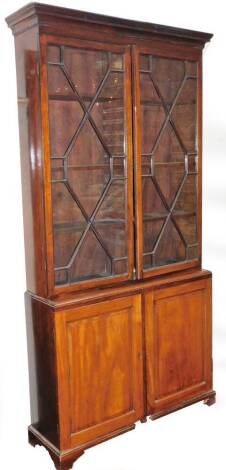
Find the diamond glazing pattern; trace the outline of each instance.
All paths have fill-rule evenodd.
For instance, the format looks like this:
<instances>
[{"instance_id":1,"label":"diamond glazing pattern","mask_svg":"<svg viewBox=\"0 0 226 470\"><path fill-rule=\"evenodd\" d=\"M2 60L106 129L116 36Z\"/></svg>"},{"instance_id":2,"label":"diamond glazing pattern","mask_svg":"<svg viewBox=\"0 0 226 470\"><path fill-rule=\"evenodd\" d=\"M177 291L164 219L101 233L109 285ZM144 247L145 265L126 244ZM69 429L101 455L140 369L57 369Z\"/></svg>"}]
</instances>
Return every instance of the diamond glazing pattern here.
<instances>
[{"instance_id":1,"label":"diamond glazing pattern","mask_svg":"<svg viewBox=\"0 0 226 470\"><path fill-rule=\"evenodd\" d=\"M197 64L192 62L159 58L146 55L140 55L140 84L142 119L142 173L143 189L142 193L143 201L143 241L144 249L143 256L145 269L176 262L197 258L198 252L196 212L197 212L197 145L196 138L197 96Z\"/></svg>"},{"instance_id":2,"label":"diamond glazing pattern","mask_svg":"<svg viewBox=\"0 0 226 470\"><path fill-rule=\"evenodd\" d=\"M126 182L127 178L126 157L126 144L124 134L124 61L122 55L109 52L84 50L60 46L48 46L48 76L52 178L52 183L55 280L56 284L69 284L80 280L124 274L128 272L127 252ZM94 269L90 257L96 257L99 261ZM86 266L82 268L81 255L86 259Z\"/></svg>"}]
</instances>

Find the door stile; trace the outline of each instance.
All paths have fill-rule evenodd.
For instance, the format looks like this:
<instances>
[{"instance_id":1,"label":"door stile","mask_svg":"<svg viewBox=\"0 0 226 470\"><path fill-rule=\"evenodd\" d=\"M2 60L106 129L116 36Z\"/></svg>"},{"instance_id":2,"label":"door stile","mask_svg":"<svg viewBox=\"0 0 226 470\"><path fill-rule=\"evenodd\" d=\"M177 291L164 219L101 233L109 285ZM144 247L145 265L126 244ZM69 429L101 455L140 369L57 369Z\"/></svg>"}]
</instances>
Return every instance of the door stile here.
<instances>
[{"instance_id":1,"label":"door stile","mask_svg":"<svg viewBox=\"0 0 226 470\"><path fill-rule=\"evenodd\" d=\"M136 279L142 279L143 264L142 260L143 246L143 238L142 234L143 230L142 215L142 188L141 165L141 114L140 97L139 74L139 53L137 47L133 45L132 52L132 65L133 81L132 79L133 87L133 134L134 156L134 200L135 222L135 241Z\"/></svg>"},{"instance_id":2,"label":"door stile","mask_svg":"<svg viewBox=\"0 0 226 470\"><path fill-rule=\"evenodd\" d=\"M44 192L45 202L45 224L47 255L46 264L48 284L47 293L50 294L54 291L54 272L53 249L53 238L52 215L52 202L51 179L50 140L49 136L50 132L49 119L48 94L48 81L47 58L47 39L45 35L40 36L40 78L41 98L42 120L42 130L43 152L43 159L44 163L43 167Z\"/></svg>"},{"instance_id":3,"label":"door stile","mask_svg":"<svg viewBox=\"0 0 226 470\"><path fill-rule=\"evenodd\" d=\"M125 120L126 118L125 129L125 135L127 135L127 144L125 149L125 153L127 157L127 196L126 205L127 209L128 243L128 275L131 280L133 277L135 258L134 241L135 243L134 230L134 225L133 221L134 217L134 202L133 165L133 137L132 114L132 92L131 94L132 87L131 64L131 57L130 48L129 45L125 53L125 85L126 107Z\"/></svg>"},{"instance_id":4,"label":"door stile","mask_svg":"<svg viewBox=\"0 0 226 470\"><path fill-rule=\"evenodd\" d=\"M197 130L198 144L197 142L198 150L198 173L197 182L198 186L197 191L197 232L198 240L200 240L198 251L200 266L202 262L202 242L201 244L202 238L202 146L202 132L203 124L202 113L203 109L202 90L202 54L198 61L198 75L197 84L198 88L197 93Z\"/></svg>"}]
</instances>

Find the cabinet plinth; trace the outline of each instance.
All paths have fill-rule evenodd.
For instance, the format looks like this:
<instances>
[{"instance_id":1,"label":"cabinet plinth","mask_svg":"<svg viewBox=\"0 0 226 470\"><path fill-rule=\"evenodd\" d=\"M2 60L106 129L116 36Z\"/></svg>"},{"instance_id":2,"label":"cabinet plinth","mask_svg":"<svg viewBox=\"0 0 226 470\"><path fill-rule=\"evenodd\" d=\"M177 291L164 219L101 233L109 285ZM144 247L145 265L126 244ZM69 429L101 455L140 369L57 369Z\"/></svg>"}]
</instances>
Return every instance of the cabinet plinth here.
<instances>
[{"instance_id":1,"label":"cabinet plinth","mask_svg":"<svg viewBox=\"0 0 226 470\"><path fill-rule=\"evenodd\" d=\"M25 295L32 423L29 427L29 442L33 445L44 445L57 469L69 470L86 449L134 428L137 421L146 422L147 417L154 419L199 401L212 405L215 401L212 380L212 346L211 273L201 268L202 173L202 49L212 36L206 33L114 18L36 3L31 3L6 19L15 36L26 262L27 290Z\"/></svg>"}]
</instances>

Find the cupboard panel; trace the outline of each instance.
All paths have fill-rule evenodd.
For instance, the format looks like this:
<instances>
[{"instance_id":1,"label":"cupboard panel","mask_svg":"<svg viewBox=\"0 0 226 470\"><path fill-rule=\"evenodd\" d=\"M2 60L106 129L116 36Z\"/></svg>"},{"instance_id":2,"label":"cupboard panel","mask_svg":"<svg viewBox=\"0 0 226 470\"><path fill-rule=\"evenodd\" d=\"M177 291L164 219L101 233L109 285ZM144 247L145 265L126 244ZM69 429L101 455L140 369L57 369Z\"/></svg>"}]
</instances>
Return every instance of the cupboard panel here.
<instances>
[{"instance_id":1,"label":"cupboard panel","mask_svg":"<svg viewBox=\"0 0 226 470\"><path fill-rule=\"evenodd\" d=\"M211 371L212 367L211 360L211 280L206 280L167 289L160 289L146 294L145 299L147 366L147 380L148 412L152 414L179 403L211 389Z\"/></svg>"},{"instance_id":2,"label":"cupboard panel","mask_svg":"<svg viewBox=\"0 0 226 470\"><path fill-rule=\"evenodd\" d=\"M58 361L62 366L60 382L60 396L63 402L62 407L63 418L66 422L67 434L67 439L71 439L71 445L76 445L133 423L142 416L143 411L142 358L142 340L141 307L140 296L133 296L127 298L78 308L71 312L59 313L57 320L57 336L60 349Z\"/></svg>"}]
</instances>

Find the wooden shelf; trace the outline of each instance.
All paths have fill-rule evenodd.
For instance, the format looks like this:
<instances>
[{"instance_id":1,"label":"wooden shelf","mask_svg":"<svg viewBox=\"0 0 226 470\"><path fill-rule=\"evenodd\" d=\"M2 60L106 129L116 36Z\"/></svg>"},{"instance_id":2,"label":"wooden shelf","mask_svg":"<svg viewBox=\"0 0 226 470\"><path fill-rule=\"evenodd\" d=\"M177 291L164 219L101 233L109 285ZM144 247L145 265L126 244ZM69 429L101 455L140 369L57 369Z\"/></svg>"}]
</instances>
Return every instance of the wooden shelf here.
<instances>
[{"instance_id":1,"label":"wooden shelf","mask_svg":"<svg viewBox=\"0 0 226 470\"><path fill-rule=\"evenodd\" d=\"M182 156L183 160L182 161L174 162L155 162L155 161L153 158L154 167L163 167L180 166L185 166L183 154ZM142 163L142 167L146 167L150 168L150 163ZM147 175L142 175L145 176Z\"/></svg>"},{"instance_id":2,"label":"wooden shelf","mask_svg":"<svg viewBox=\"0 0 226 470\"><path fill-rule=\"evenodd\" d=\"M62 94L49 94L49 100L54 101L74 101L79 103L79 99L77 98L75 94L70 94L66 95ZM102 102L112 102L123 101L123 96L121 97L98 97L93 106L94 108L95 104ZM87 101L91 103L94 97L95 96L89 96L81 95L80 98L85 102Z\"/></svg>"},{"instance_id":3,"label":"wooden shelf","mask_svg":"<svg viewBox=\"0 0 226 470\"><path fill-rule=\"evenodd\" d=\"M144 215L143 220L145 222L147 221L162 220L167 218L168 214L167 212L163 213L157 212L153 213L147 214ZM176 210L172 212L173 217L189 217L197 215L195 211L191 211L189 212L180 210Z\"/></svg>"},{"instance_id":4,"label":"wooden shelf","mask_svg":"<svg viewBox=\"0 0 226 470\"><path fill-rule=\"evenodd\" d=\"M163 103L161 102L156 102L148 100L141 100L141 105L144 106L158 107L162 107L164 109ZM179 101L175 103L175 106L193 106L197 104L195 101L185 102L179 102ZM165 105L170 106L172 105L172 102L164 102Z\"/></svg>"},{"instance_id":5,"label":"wooden shelf","mask_svg":"<svg viewBox=\"0 0 226 470\"><path fill-rule=\"evenodd\" d=\"M88 222L84 221L76 221L78 222L68 223L58 223L53 225L54 232L55 231L83 231L86 227ZM97 220L94 220L94 225L97 226L97 225L106 226L120 224L124 224L126 223L124 219L101 219Z\"/></svg>"}]
</instances>

